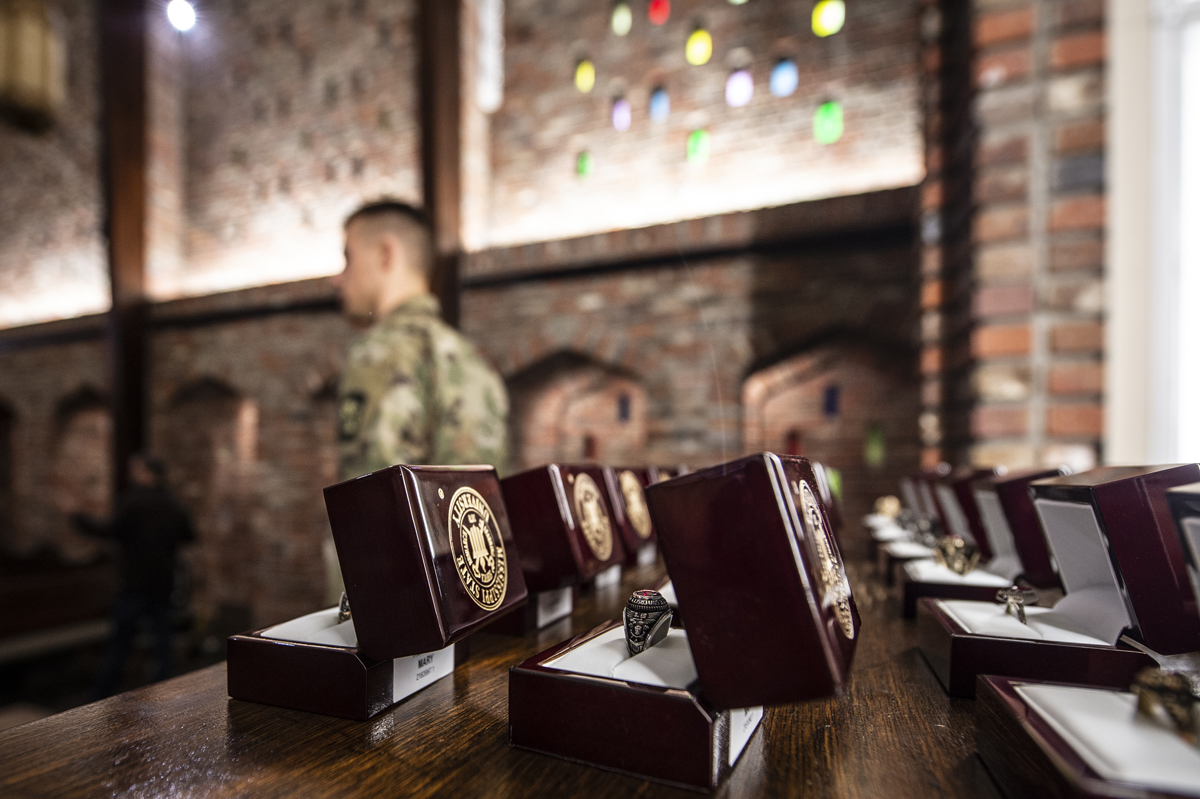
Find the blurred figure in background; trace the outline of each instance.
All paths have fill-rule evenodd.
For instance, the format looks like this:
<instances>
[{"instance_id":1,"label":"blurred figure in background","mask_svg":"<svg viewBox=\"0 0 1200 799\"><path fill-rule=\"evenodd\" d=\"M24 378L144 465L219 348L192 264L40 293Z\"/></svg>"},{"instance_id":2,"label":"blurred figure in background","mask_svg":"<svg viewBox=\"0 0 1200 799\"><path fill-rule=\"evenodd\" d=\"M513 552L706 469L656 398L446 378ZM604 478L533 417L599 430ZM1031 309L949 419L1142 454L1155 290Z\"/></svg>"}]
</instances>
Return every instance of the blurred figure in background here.
<instances>
[{"instance_id":1,"label":"blurred figure in background","mask_svg":"<svg viewBox=\"0 0 1200 799\"><path fill-rule=\"evenodd\" d=\"M190 515L168 491L165 484L165 465L158 459L143 452L131 457L128 465L130 488L119 498L114 516L105 521L76 512L70 497L61 501L76 529L84 535L116 542L122 584L113 609L113 629L95 689L96 699L110 696L118 691L140 620L148 619L153 633L154 680L168 679L174 672L172 597L180 547L196 539Z\"/></svg>"},{"instance_id":2,"label":"blurred figure in background","mask_svg":"<svg viewBox=\"0 0 1200 799\"><path fill-rule=\"evenodd\" d=\"M435 255L430 227L422 212L404 203L384 199L360 207L345 222L345 267L337 282L344 311L351 319L371 326L350 345L338 392L339 478L344 480L397 464L447 465L460 464L492 464L502 473L507 465L508 427L508 396L501 376L485 362L471 342L442 320L439 301L430 290ZM330 602L336 602L342 588L336 557L328 558Z\"/></svg>"}]
</instances>

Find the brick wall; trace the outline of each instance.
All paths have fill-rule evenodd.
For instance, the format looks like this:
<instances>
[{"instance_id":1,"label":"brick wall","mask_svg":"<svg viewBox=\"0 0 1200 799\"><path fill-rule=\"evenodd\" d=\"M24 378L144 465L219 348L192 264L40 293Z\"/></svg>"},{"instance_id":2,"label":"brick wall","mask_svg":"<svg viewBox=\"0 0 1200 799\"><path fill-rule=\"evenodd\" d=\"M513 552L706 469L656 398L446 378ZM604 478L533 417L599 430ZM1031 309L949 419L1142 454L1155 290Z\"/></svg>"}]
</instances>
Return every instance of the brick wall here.
<instances>
[{"instance_id":1,"label":"brick wall","mask_svg":"<svg viewBox=\"0 0 1200 799\"><path fill-rule=\"evenodd\" d=\"M284 0L226 0L205 5L201 22L186 38L187 190L186 273L155 283L156 296L195 294L329 274L341 270L341 221L361 201L386 194L419 203L421 199L416 85L415 2L408 0L295 3Z\"/></svg>"},{"instance_id":2,"label":"brick wall","mask_svg":"<svg viewBox=\"0 0 1200 799\"><path fill-rule=\"evenodd\" d=\"M917 4L911 0L859 0L847 4L847 20L843 31L821 40L811 32L811 3L765 0L734 6L723 0L676 2L665 26L651 26L642 3L634 3L634 29L620 38L610 28L611 4L572 0L551 4L530 0L512 0L506 4L505 103L492 118L492 184L488 241L494 246L570 236L917 183L922 176L918 87ZM834 145L820 145L812 139L812 116L818 104L832 98L843 103L846 135ZM775 98L766 90L770 69L781 56L797 61L801 85L791 97ZM733 68L750 67L755 81L754 99L744 108L729 108L724 101L724 83ZM684 41L698 23L711 32L715 48L709 64L691 67L684 59ZM712 157L701 169L684 160L688 132L702 126L712 134ZM671 114L665 122L652 122L647 111L651 91L661 84L671 93ZM576 63L585 57L596 63L597 81L591 93L581 94L572 83ZM609 118L615 98L626 97L633 106L633 124L627 132L615 131ZM592 153L596 171L584 181L575 176L575 158L582 149Z\"/></svg>"},{"instance_id":3,"label":"brick wall","mask_svg":"<svg viewBox=\"0 0 1200 799\"><path fill-rule=\"evenodd\" d=\"M928 43L925 64L940 104L928 118L938 172L931 166L925 194L930 214L939 221L927 246L925 298L926 463L942 458L1014 467L1065 462L1082 469L1097 463L1103 427L1103 403L1104 53L1104 4L1098 0L978 1L970 5L942 4L942 41Z\"/></svg>"},{"instance_id":4,"label":"brick wall","mask_svg":"<svg viewBox=\"0 0 1200 799\"><path fill-rule=\"evenodd\" d=\"M47 133L30 133L0 121L0 328L106 310L110 301L106 264L100 230L102 215L98 158L99 132L94 8L91 0L57 0L48 4L57 16L67 52L67 97L62 116Z\"/></svg>"}]
</instances>

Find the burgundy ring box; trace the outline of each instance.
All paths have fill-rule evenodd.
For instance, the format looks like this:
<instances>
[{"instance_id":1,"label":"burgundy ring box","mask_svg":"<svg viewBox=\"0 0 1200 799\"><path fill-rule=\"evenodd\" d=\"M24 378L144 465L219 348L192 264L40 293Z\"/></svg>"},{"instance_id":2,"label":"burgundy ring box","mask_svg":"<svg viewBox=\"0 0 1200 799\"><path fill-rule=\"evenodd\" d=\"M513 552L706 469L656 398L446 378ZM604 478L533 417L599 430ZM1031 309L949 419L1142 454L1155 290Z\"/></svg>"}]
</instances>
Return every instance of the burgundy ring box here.
<instances>
[{"instance_id":1,"label":"burgundy ring box","mask_svg":"<svg viewBox=\"0 0 1200 799\"><path fill-rule=\"evenodd\" d=\"M1051 799L1144 799L1200 795L1200 751L1184 742L1163 722L1137 718L1135 697L1123 691L1020 680L1004 677L980 676L977 691L976 732L977 751L1003 794L1011 799L1035 796Z\"/></svg>"},{"instance_id":2,"label":"burgundy ring box","mask_svg":"<svg viewBox=\"0 0 1200 799\"><path fill-rule=\"evenodd\" d=\"M466 658L466 637L527 600L527 593L495 470L489 466L436 467L394 466L325 488L325 501L353 618L339 625L335 607L278 625L234 636L228 640L228 689L230 697L354 719L365 720L449 673Z\"/></svg>"},{"instance_id":3,"label":"burgundy ring box","mask_svg":"<svg viewBox=\"0 0 1200 799\"><path fill-rule=\"evenodd\" d=\"M655 562L657 554L654 529L645 500L645 489L650 483L648 469L618 468L606 466L603 469L606 487L615 522L620 532L626 556L624 563L628 566L647 565Z\"/></svg>"},{"instance_id":4,"label":"burgundy ring box","mask_svg":"<svg viewBox=\"0 0 1200 799\"><path fill-rule=\"evenodd\" d=\"M935 483L933 487L942 515L945 533L963 539L976 545L984 562L990 561L994 557L971 486L976 480L996 475L996 469L979 469L965 468L956 471L946 478Z\"/></svg>"},{"instance_id":5,"label":"burgundy ring box","mask_svg":"<svg viewBox=\"0 0 1200 799\"><path fill-rule=\"evenodd\" d=\"M1128 687L1137 671L1154 663L1148 656L1118 641L1126 632L1162 655L1200 650L1200 621L1196 600L1188 587L1182 554L1167 505L1167 488L1196 480L1200 470L1194 463L1182 466L1108 467L1029 483L1036 508L1067 594L1052 608L1028 608L1029 625L1020 624L997 603L924 599L918 605L919 645L929 664L952 696L973 696L976 676L983 673L1035 680L1059 681L1110 687Z\"/></svg>"},{"instance_id":6,"label":"burgundy ring box","mask_svg":"<svg viewBox=\"0 0 1200 799\"><path fill-rule=\"evenodd\" d=\"M1188 575L1195 595L1200 601L1200 482L1172 488L1166 493L1174 516Z\"/></svg>"},{"instance_id":7,"label":"burgundy ring box","mask_svg":"<svg viewBox=\"0 0 1200 799\"><path fill-rule=\"evenodd\" d=\"M511 668L509 679L509 725L511 745L657 781L705 791L714 789L730 770L761 719L761 707L838 695L846 686L860 623L831 528L807 460L761 453L648 487L647 499L679 605L687 616L687 630L673 630L662 644L633 659L619 655L611 668L600 656L607 646L623 649L623 630L618 619L549 649ZM663 662L691 664L671 683L632 678L657 649ZM601 661L603 668L581 667Z\"/></svg>"},{"instance_id":8,"label":"burgundy ring box","mask_svg":"<svg viewBox=\"0 0 1200 799\"><path fill-rule=\"evenodd\" d=\"M1024 578L1038 588L1059 587L1057 575L1052 569L1047 547L1027 487L1031 481L1063 475L1062 469L1033 470L1002 476L985 476L973 481L973 506L984 531L977 541L986 543L992 556L968 576L960 578L944 569L915 561L905 564L906 578L903 588L903 618L915 618L918 600L925 597L985 601L993 601L996 591ZM1024 556L1028 552L1035 565L1036 581L1028 579ZM957 490L947 500L958 503ZM974 584L983 582L990 575L996 575L985 584Z\"/></svg>"},{"instance_id":9,"label":"burgundy ring box","mask_svg":"<svg viewBox=\"0 0 1200 799\"><path fill-rule=\"evenodd\" d=\"M520 566L531 595L528 605L497 624L492 631L521 636L568 616L572 610L571 589L622 563L625 557L621 536L609 501L603 466L595 465L548 464L502 479L501 486L514 537L521 552Z\"/></svg>"}]
</instances>

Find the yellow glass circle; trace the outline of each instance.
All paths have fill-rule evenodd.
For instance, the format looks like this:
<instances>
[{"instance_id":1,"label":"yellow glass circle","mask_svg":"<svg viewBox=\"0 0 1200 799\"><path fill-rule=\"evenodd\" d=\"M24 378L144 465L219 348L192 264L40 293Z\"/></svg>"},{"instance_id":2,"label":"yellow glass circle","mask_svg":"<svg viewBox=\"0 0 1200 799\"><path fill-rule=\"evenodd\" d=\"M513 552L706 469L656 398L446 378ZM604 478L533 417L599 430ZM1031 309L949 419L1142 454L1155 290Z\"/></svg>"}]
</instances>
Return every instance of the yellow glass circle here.
<instances>
[{"instance_id":1,"label":"yellow glass circle","mask_svg":"<svg viewBox=\"0 0 1200 799\"><path fill-rule=\"evenodd\" d=\"M689 64L698 66L707 63L712 55L713 45L711 35L705 29L696 29L689 37L686 44L686 58Z\"/></svg>"},{"instance_id":2,"label":"yellow glass circle","mask_svg":"<svg viewBox=\"0 0 1200 799\"><path fill-rule=\"evenodd\" d=\"M578 63L575 73L575 85L580 92L587 93L591 91L595 84L596 80L596 74L594 64L589 60L584 59Z\"/></svg>"},{"instance_id":3,"label":"yellow glass circle","mask_svg":"<svg viewBox=\"0 0 1200 799\"><path fill-rule=\"evenodd\" d=\"M821 0L814 8L812 14L812 30L819 37L826 37L841 31L845 21L845 7L844 0Z\"/></svg>"}]
</instances>

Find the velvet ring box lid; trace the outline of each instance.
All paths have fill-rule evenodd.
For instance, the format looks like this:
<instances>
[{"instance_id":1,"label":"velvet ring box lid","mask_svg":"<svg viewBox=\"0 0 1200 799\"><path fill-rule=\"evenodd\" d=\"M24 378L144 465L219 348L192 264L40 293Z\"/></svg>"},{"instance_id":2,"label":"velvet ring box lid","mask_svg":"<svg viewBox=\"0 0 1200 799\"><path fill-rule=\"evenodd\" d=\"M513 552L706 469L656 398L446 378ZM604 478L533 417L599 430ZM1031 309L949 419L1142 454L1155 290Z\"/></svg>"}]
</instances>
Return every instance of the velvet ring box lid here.
<instances>
[{"instance_id":1,"label":"velvet ring box lid","mask_svg":"<svg viewBox=\"0 0 1200 799\"><path fill-rule=\"evenodd\" d=\"M520 563L526 585L531 592L549 591L578 584L623 561L625 554L608 495L603 467L593 464L578 465L548 464L508 477L501 481L501 488L516 542L521 554Z\"/></svg>"},{"instance_id":2,"label":"velvet ring box lid","mask_svg":"<svg viewBox=\"0 0 1200 799\"><path fill-rule=\"evenodd\" d=\"M1186 567L1197 600L1200 601L1200 483L1193 483L1168 490L1168 498L1175 520L1185 559Z\"/></svg>"},{"instance_id":3,"label":"velvet ring box lid","mask_svg":"<svg viewBox=\"0 0 1200 799\"><path fill-rule=\"evenodd\" d=\"M631 561L636 561L637 551L655 541L654 529L645 498L645 488L648 483L646 471L629 468L619 468L604 466L603 470L607 492L616 525L620 532L625 550Z\"/></svg>"},{"instance_id":4,"label":"velvet ring box lid","mask_svg":"<svg viewBox=\"0 0 1200 799\"><path fill-rule=\"evenodd\" d=\"M527 591L495 469L490 466L405 466L399 464L324 489L328 515L353 616L359 650L376 659L394 658L442 649L472 633L527 599Z\"/></svg>"},{"instance_id":5,"label":"velvet ring box lid","mask_svg":"<svg viewBox=\"0 0 1200 799\"><path fill-rule=\"evenodd\" d=\"M1168 505L1167 489L1200 479L1200 468L1195 463L1172 466L1105 467L1078 474L1031 482L1034 502L1059 567L1066 594L1055 610L1069 603L1073 612L1091 631L1115 642L1123 627L1156 652L1170 654L1200 651L1200 613L1188 579L1183 552Z\"/></svg>"},{"instance_id":6,"label":"velvet ring box lid","mask_svg":"<svg viewBox=\"0 0 1200 799\"><path fill-rule=\"evenodd\" d=\"M676 598L687 620L687 637L704 697L720 709L783 704L840 694L846 685L860 622L834 536L809 462L802 458L763 453L699 471L648 487L646 494Z\"/></svg>"},{"instance_id":7,"label":"velvet ring box lid","mask_svg":"<svg viewBox=\"0 0 1200 799\"><path fill-rule=\"evenodd\" d=\"M995 555L983 524L971 487L973 482L981 478L996 475L995 469L977 469L967 468L955 471L950 476L934 483L934 489L938 503L941 509L946 533L963 539L976 545L983 561L990 561Z\"/></svg>"},{"instance_id":8,"label":"velvet ring box lid","mask_svg":"<svg viewBox=\"0 0 1200 799\"><path fill-rule=\"evenodd\" d=\"M1065 468L1027 470L976 480L973 485L977 506L995 556L993 570L1022 577L1038 588L1055 588L1060 586L1058 575L1051 558L1049 549L1028 488L1030 482L1062 476L1067 472Z\"/></svg>"}]
</instances>

